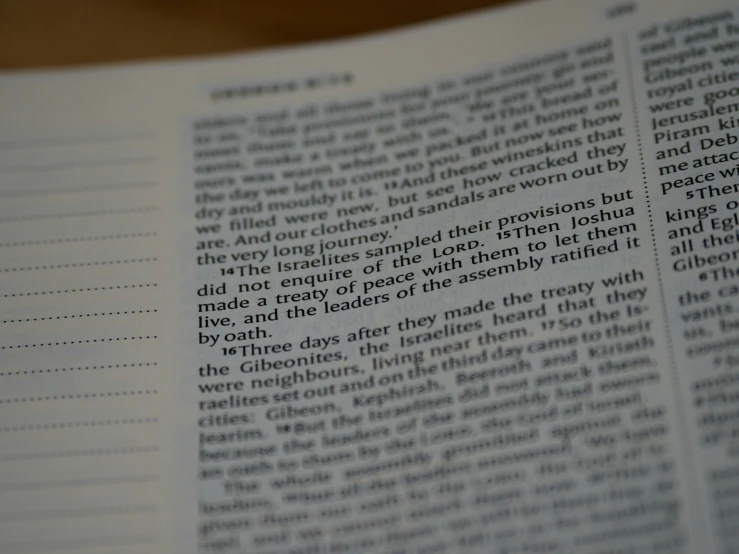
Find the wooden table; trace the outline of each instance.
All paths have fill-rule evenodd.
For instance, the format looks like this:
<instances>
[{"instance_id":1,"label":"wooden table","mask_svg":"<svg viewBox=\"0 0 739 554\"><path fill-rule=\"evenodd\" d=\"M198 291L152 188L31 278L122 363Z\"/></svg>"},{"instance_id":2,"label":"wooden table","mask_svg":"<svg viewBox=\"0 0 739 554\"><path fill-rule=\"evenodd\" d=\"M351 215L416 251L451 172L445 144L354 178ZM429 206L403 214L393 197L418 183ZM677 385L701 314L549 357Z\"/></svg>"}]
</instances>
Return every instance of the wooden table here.
<instances>
[{"instance_id":1,"label":"wooden table","mask_svg":"<svg viewBox=\"0 0 739 554\"><path fill-rule=\"evenodd\" d=\"M268 47L341 37L390 28L502 3L507 0L288 0L257 1L236 0L0 0L0 69L38 68L238 51L249 51Z\"/></svg>"}]
</instances>

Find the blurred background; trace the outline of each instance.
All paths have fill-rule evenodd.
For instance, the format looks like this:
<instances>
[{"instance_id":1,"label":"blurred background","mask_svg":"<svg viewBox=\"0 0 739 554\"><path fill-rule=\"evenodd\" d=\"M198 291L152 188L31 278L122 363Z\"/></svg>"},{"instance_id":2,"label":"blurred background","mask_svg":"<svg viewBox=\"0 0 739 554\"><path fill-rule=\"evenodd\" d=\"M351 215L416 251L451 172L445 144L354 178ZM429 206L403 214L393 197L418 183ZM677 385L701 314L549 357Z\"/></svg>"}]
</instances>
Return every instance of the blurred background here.
<instances>
[{"instance_id":1,"label":"blurred background","mask_svg":"<svg viewBox=\"0 0 739 554\"><path fill-rule=\"evenodd\" d=\"M119 61L148 60L166 57L245 51L348 36L411 24L480 8L508 3L512 0L286 0L258 1L242 0L0 0L0 70L53 67Z\"/></svg>"}]
</instances>

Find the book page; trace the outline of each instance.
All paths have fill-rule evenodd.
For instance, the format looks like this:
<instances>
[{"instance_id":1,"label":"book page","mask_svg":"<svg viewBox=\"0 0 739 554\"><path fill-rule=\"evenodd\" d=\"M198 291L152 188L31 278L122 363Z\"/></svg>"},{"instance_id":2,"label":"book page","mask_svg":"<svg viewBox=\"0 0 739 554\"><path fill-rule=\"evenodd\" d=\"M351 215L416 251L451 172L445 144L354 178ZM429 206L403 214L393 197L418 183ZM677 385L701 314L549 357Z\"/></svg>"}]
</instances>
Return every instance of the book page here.
<instances>
[{"instance_id":1,"label":"book page","mask_svg":"<svg viewBox=\"0 0 739 554\"><path fill-rule=\"evenodd\" d=\"M27 133L19 129L0 140L0 190L2 330L0 381L0 527L0 549L4 552L101 551L157 551L162 541L161 517L169 510L162 488L168 477L161 463L166 448L159 429L168 416L164 375L168 362L164 345L168 318L157 291L166 286L160 231L163 197L156 169L158 149L156 132L148 127L110 128L93 126Z\"/></svg>"},{"instance_id":2,"label":"book page","mask_svg":"<svg viewBox=\"0 0 739 554\"><path fill-rule=\"evenodd\" d=\"M8 107L2 128L3 321L2 536L2 552L93 551L142 552L734 552L737 542L735 226L735 11L722 5L679 3L667 15L659 2L622 5L549 1L358 41L250 57L48 75L16 75L0 80L0 98Z\"/></svg>"},{"instance_id":3,"label":"book page","mask_svg":"<svg viewBox=\"0 0 739 554\"><path fill-rule=\"evenodd\" d=\"M731 68L737 62L733 51L738 30L732 10L716 10L642 28L631 39L628 53L641 180L646 190L647 215L651 223L656 267L662 291L660 300L668 341L669 366L678 384L679 411L686 424L692 450L689 458L703 489L718 551L733 552L739 547L739 529L737 525L737 464L736 355L737 328L736 324L737 266L737 169L736 102L738 73Z\"/></svg>"}]
</instances>

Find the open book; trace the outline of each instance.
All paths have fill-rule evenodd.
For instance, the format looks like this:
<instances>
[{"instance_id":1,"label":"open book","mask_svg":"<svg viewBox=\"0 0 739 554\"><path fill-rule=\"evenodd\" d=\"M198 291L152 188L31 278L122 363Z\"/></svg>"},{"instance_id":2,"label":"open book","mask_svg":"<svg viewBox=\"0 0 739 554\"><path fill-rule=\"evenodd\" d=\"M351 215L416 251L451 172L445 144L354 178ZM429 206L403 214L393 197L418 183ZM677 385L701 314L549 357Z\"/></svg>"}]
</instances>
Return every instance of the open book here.
<instances>
[{"instance_id":1,"label":"open book","mask_svg":"<svg viewBox=\"0 0 739 554\"><path fill-rule=\"evenodd\" d=\"M739 553L739 11L731 3L646 1L621 4L563 0L512 7L363 39L255 55L89 69L3 75L0 87L0 552L201 553Z\"/></svg>"}]
</instances>

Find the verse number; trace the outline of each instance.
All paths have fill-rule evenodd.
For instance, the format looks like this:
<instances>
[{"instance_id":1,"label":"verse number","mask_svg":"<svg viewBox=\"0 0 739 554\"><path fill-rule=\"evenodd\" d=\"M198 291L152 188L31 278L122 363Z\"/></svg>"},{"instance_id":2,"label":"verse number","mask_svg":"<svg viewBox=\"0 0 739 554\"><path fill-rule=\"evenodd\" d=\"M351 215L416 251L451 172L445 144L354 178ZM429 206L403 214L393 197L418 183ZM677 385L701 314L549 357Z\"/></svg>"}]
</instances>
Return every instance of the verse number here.
<instances>
[{"instance_id":1,"label":"verse number","mask_svg":"<svg viewBox=\"0 0 739 554\"><path fill-rule=\"evenodd\" d=\"M543 320L541 323L543 330L547 331L556 329L562 331L570 329L576 329L580 327L582 323L581 317L562 317L558 319Z\"/></svg>"}]
</instances>

